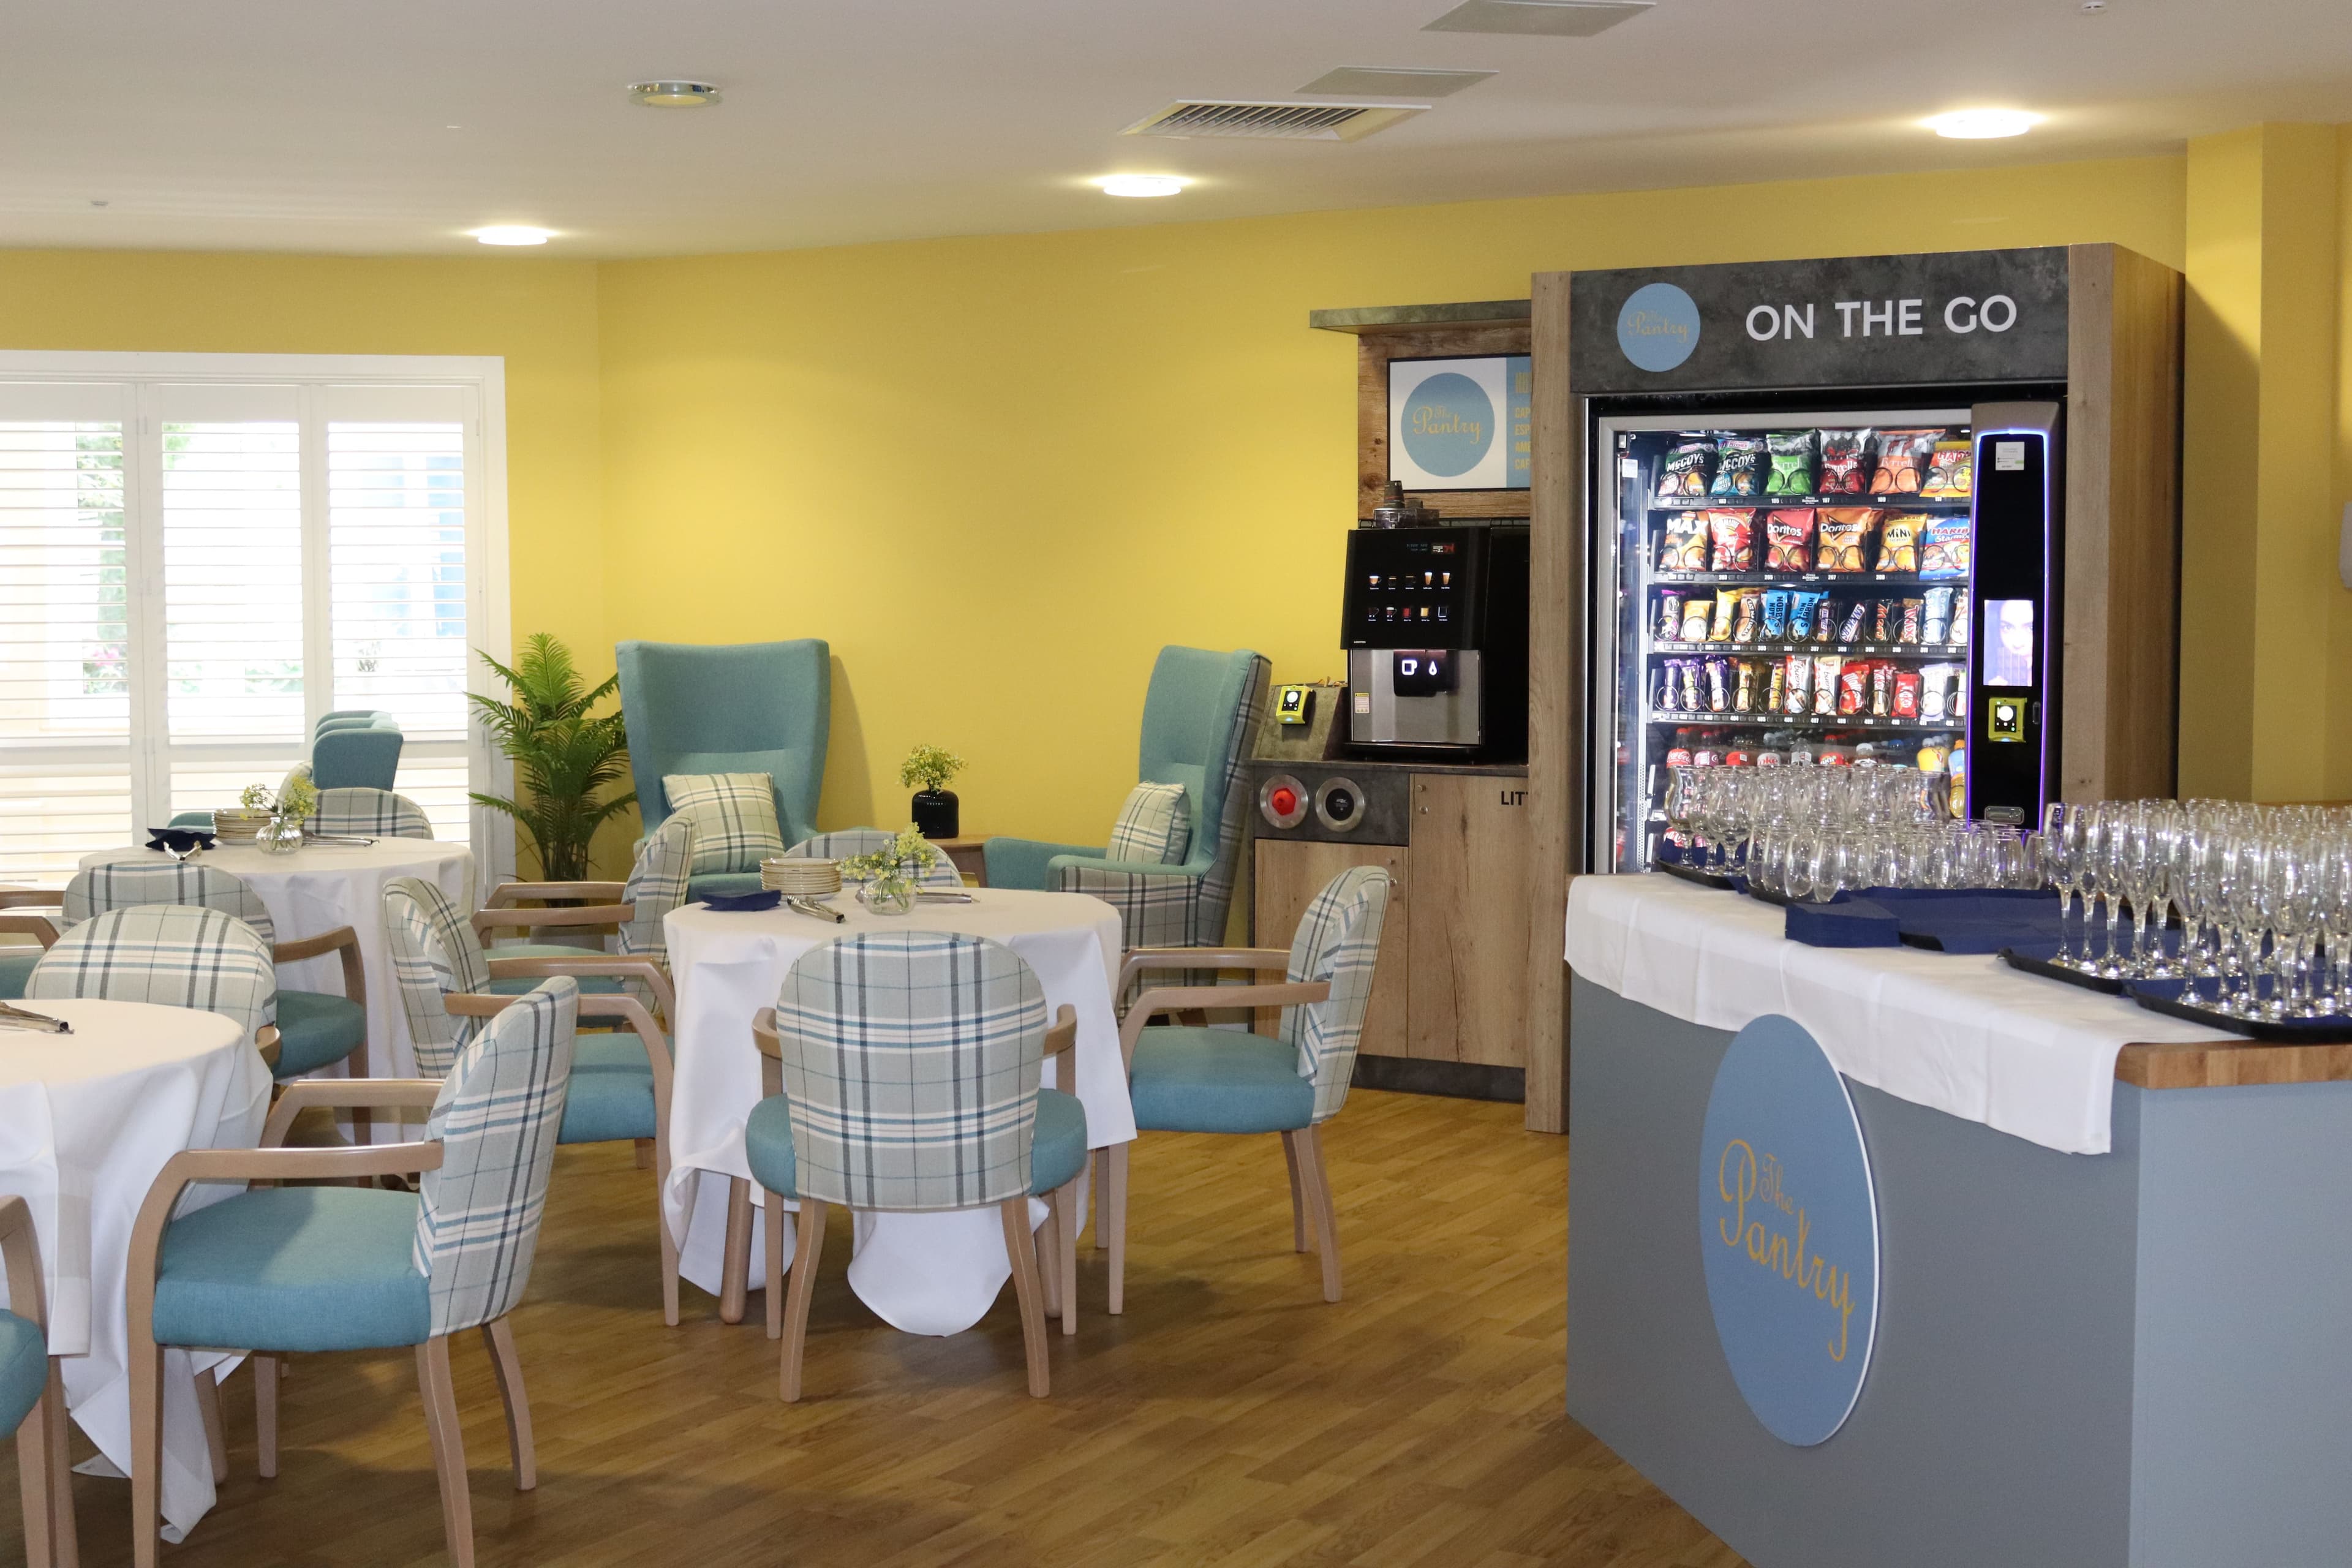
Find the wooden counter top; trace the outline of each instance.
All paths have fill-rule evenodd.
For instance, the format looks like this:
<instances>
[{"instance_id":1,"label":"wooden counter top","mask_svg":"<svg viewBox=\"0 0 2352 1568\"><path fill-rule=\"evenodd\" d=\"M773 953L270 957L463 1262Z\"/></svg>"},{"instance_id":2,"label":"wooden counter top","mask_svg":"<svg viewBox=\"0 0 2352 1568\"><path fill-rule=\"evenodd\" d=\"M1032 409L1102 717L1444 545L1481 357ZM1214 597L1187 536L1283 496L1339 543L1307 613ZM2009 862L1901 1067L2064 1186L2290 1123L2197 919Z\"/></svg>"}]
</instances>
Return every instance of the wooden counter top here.
<instances>
[{"instance_id":1,"label":"wooden counter top","mask_svg":"<svg viewBox=\"0 0 2352 1568\"><path fill-rule=\"evenodd\" d=\"M2163 1044L2137 1043L2125 1046L2115 1067L2116 1080L2149 1089L2192 1089L2255 1085L2352 1081L2352 1045L2281 1045L2249 1039Z\"/></svg>"}]
</instances>

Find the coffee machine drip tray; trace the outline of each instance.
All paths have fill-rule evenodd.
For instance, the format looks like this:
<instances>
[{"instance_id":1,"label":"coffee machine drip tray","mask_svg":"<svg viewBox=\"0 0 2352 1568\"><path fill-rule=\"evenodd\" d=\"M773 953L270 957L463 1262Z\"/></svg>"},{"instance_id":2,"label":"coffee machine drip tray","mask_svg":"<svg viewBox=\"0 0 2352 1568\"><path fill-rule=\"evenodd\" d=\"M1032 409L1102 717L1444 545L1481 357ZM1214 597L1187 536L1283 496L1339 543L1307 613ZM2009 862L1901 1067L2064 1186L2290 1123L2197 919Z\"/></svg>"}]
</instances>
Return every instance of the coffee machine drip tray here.
<instances>
[{"instance_id":1,"label":"coffee machine drip tray","mask_svg":"<svg viewBox=\"0 0 2352 1568\"><path fill-rule=\"evenodd\" d=\"M1349 649L1350 739L1355 746L1474 749L1482 743L1483 660L1479 649Z\"/></svg>"}]
</instances>

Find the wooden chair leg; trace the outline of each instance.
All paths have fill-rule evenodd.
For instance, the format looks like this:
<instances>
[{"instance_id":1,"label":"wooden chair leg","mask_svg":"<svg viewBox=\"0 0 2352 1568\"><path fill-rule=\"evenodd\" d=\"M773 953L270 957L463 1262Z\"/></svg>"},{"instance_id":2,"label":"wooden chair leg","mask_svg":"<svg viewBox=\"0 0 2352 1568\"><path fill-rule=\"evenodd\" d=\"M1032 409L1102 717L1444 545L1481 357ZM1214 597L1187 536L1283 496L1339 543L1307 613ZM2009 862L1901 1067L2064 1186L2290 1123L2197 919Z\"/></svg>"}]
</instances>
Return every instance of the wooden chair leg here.
<instances>
[{"instance_id":1,"label":"wooden chair leg","mask_svg":"<svg viewBox=\"0 0 2352 1568\"><path fill-rule=\"evenodd\" d=\"M1303 1253L1309 1248L1307 1219L1301 1178L1298 1154L1294 1133L1286 1131L1280 1135L1286 1165L1294 1223L1294 1251Z\"/></svg>"},{"instance_id":2,"label":"wooden chair leg","mask_svg":"<svg viewBox=\"0 0 2352 1568\"><path fill-rule=\"evenodd\" d=\"M634 1157L635 1169L650 1171L655 1168L656 1161L655 1140L641 1138L634 1141Z\"/></svg>"},{"instance_id":3,"label":"wooden chair leg","mask_svg":"<svg viewBox=\"0 0 2352 1568\"><path fill-rule=\"evenodd\" d=\"M1076 1333L1077 1315L1076 1239L1077 1221L1077 1184L1075 1178L1051 1194L1052 1224L1055 1234L1055 1247L1045 1267L1058 1281L1054 1294L1059 1298L1061 1331L1066 1337Z\"/></svg>"},{"instance_id":4,"label":"wooden chair leg","mask_svg":"<svg viewBox=\"0 0 2352 1568\"><path fill-rule=\"evenodd\" d=\"M1048 1212L1045 1220L1033 1231L1033 1246L1042 1282L1043 1312L1048 1320L1058 1319L1064 1310L1059 1264L1061 1215L1049 1193L1047 1196Z\"/></svg>"},{"instance_id":5,"label":"wooden chair leg","mask_svg":"<svg viewBox=\"0 0 2352 1568\"><path fill-rule=\"evenodd\" d=\"M795 1249L781 1357L780 1393L784 1402L796 1402L801 1398L803 1353L811 1300L826 1223L828 1205L823 1201L804 1197L800 1200Z\"/></svg>"},{"instance_id":6,"label":"wooden chair leg","mask_svg":"<svg viewBox=\"0 0 2352 1568\"><path fill-rule=\"evenodd\" d=\"M79 1561L68 1444L69 1418L60 1364L52 1359L46 1393L37 1412L45 1426L43 1436L50 1457L47 1467L50 1501L49 1525L52 1557L58 1568L79 1568Z\"/></svg>"},{"instance_id":7,"label":"wooden chair leg","mask_svg":"<svg viewBox=\"0 0 2352 1568\"><path fill-rule=\"evenodd\" d=\"M664 1319L666 1326L675 1327L680 1323L680 1257L677 1240L671 1230L663 1197L666 1181L657 1181L656 1188L656 1224L660 1253Z\"/></svg>"},{"instance_id":8,"label":"wooden chair leg","mask_svg":"<svg viewBox=\"0 0 2352 1568\"><path fill-rule=\"evenodd\" d=\"M161 1437L163 1350L152 1342L151 1323L134 1310L130 1325L128 1367L131 1430L132 1544L135 1568L157 1568L159 1551L159 1495L162 1452Z\"/></svg>"},{"instance_id":9,"label":"wooden chair leg","mask_svg":"<svg viewBox=\"0 0 2352 1568\"><path fill-rule=\"evenodd\" d=\"M474 1547L467 1475L462 1434L457 1412L447 1337L437 1335L416 1347L417 1369L428 1434L437 1476L446 1545L455 1568L474 1568Z\"/></svg>"},{"instance_id":10,"label":"wooden chair leg","mask_svg":"<svg viewBox=\"0 0 2352 1568\"><path fill-rule=\"evenodd\" d=\"M481 1331L491 1359L506 1414L510 1443L510 1454L517 1491L529 1491L536 1487L535 1443L526 1386L509 1317L503 1316L481 1326Z\"/></svg>"},{"instance_id":11,"label":"wooden chair leg","mask_svg":"<svg viewBox=\"0 0 2352 1568\"><path fill-rule=\"evenodd\" d=\"M228 1478L228 1463L216 1369L197 1373L194 1379L194 1389L215 1486L223 1485Z\"/></svg>"},{"instance_id":12,"label":"wooden chair leg","mask_svg":"<svg viewBox=\"0 0 2352 1568\"><path fill-rule=\"evenodd\" d=\"M784 1290L783 1239L782 1236L782 1201L772 1193L765 1193L761 1220L763 1236L765 1259L763 1296L767 1334L771 1340L780 1339L783 1331Z\"/></svg>"},{"instance_id":13,"label":"wooden chair leg","mask_svg":"<svg viewBox=\"0 0 2352 1568\"><path fill-rule=\"evenodd\" d=\"M1123 1314L1124 1265L1125 1261L1129 1143L1122 1142L1107 1149L1108 1179L1097 1199L1100 1206L1097 1226L1106 1223L1109 1226L1108 1311L1112 1315Z\"/></svg>"},{"instance_id":14,"label":"wooden chair leg","mask_svg":"<svg viewBox=\"0 0 2352 1568\"><path fill-rule=\"evenodd\" d=\"M1329 1303L1341 1300L1341 1273L1335 1206L1319 1139L1319 1129L1311 1126L1295 1133L1312 1215L1315 1221L1325 1300Z\"/></svg>"},{"instance_id":15,"label":"wooden chair leg","mask_svg":"<svg viewBox=\"0 0 2352 1568\"><path fill-rule=\"evenodd\" d=\"M27 1414L16 1432L26 1561L30 1568L48 1568L58 1560L55 1542L56 1521L56 1495L51 1471L54 1465L62 1464L62 1456L51 1447L47 1408L54 1395L54 1387ZM56 1383L53 1360L50 1364L52 1386Z\"/></svg>"},{"instance_id":16,"label":"wooden chair leg","mask_svg":"<svg viewBox=\"0 0 2352 1568\"><path fill-rule=\"evenodd\" d=\"M250 1357L255 1384L255 1407L257 1455L257 1474L266 1480L277 1478L278 1467L278 1415L280 1361L275 1354L257 1352Z\"/></svg>"},{"instance_id":17,"label":"wooden chair leg","mask_svg":"<svg viewBox=\"0 0 2352 1568\"><path fill-rule=\"evenodd\" d=\"M1043 1292L1028 1217L1026 1196L1003 1201L1000 1211L1023 1329L1030 1394L1045 1398L1050 1391L1047 1344L1041 1299Z\"/></svg>"},{"instance_id":18,"label":"wooden chair leg","mask_svg":"<svg viewBox=\"0 0 2352 1568\"><path fill-rule=\"evenodd\" d=\"M1091 1150L1089 1159L1091 1194L1093 1201L1092 1234L1094 1250L1103 1251L1108 1247L1108 1232L1104 1198L1108 1186L1108 1148Z\"/></svg>"},{"instance_id":19,"label":"wooden chair leg","mask_svg":"<svg viewBox=\"0 0 2352 1568\"><path fill-rule=\"evenodd\" d=\"M722 1285L719 1295L719 1315L722 1322L733 1324L741 1322L746 1308L751 1207L749 1180L735 1178L730 1181L724 1242Z\"/></svg>"}]
</instances>

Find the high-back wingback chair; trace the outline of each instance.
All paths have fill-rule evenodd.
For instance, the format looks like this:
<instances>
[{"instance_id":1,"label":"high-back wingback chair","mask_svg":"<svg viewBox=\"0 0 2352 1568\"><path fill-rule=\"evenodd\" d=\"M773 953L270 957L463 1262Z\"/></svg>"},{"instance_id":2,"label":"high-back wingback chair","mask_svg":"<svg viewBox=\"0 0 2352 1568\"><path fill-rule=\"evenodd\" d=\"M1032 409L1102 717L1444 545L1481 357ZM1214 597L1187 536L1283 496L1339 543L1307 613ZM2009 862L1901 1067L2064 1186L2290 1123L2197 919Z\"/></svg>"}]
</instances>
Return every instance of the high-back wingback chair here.
<instances>
[{"instance_id":1,"label":"high-back wingback chair","mask_svg":"<svg viewBox=\"0 0 2352 1568\"><path fill-rule=\"evenodd\" d=\"M1318 1129L1341 1110L1347 1097L1371 987L1391 881L1385 870L1367 865L1344 871L1323 889L1304 912L1289 950L1150 950L1129 954L1118 989L1150 970L1197 969L1205 963L1284 975L1281 984L1146 988L1124 1016L1121 1035L1138 1131L1281 1134L1290 1177L1296 1250L1306 1251L1312 1228L1327 1300L1339 1300L1341 1285L1336 1215ZM1104 1224L1097 1238L1109 1247L1109 1311L1122 1311L1129 1144L1102 1150ZM1144 1026L1154 1016L1221 1006L1281 1007L1279 1031L1272 1037L1202 1026Z\"/></svg>"},{"instance_id":2,"label":"high-back wingback chair","mask_svg":"<svg viewBox=\"0 0 2352 1568\"><path fill-rule=\"evenodd\" d=\"M569 978L556 977L510 1005L466 1046L441 1080L311 1080L291 1087L272 1110L258 1149L187 1151L167 1161L142 1204L131 1236L129 1299L134 1554L139 1568L156 1564L163 1347L253 1352L256 1370L261 1476L276 1475L276 1395L280 1356L294 1353L415 1346L449 1553L460 1568L474 1562L469 1489L449 1358L450 1337L479 1327L504 1395L518 1490L535 1487L535 1456L527 1396L508 1318L527 1289L572 1068L578 992ZM295 1115L309 1106L360 1105L429 1111L422 1141L330 1149L282 1147ZM191 1182L274 1182L175 1217L172 1209ZM420 1175L415 1193L363 1185L285 1184L393 1174Z\"/></svg>"},{"instance_id":3,"label":"high-back wingback chair","mask_svg":"<svg viewBox=\"0 0 2352 1568\"><path fill-rule=\"evenodd\" d=\"M1139 782L1182 785L1191 819L1190 851L1182 863L1163 865L1107 859L1104 849L1001 837L989 839L985 848L988 886L1082 892L1102 899L1121 910L1127 947L1210 946L1222 942L1236 872L1247 801L1243 775L1264 720L1270 676L1270 661L1248 649L1223 653L1170 646L1158 656L1145 699L1139 755Z\"/></svg>"},{"instance_id":4,"label":"high-back wingback chair","mask_svg":"<svg viewBox=\"0 0 2352 1568\"><path fill-rule=\"evenodd\" d=\"M671 815L663 783L666 776L752 773L770 775L782 843L793 843L814 833L829 735L830 671L828 645L821 639L712 646L627 640L616 647L616 669L640 816L649 830ZM694 879L693 896L757 891L761 879L755 868Z\"/></svg>"},{"instance_id":5,"label":"high-back wingback chair","mask_svg":"<svg viewBox=\"0 0 2352 1568\"><path fill-rule=\"evenodd\" d=\"M366 1071L367 1021L363 960L355 930L348 926L298 942L278 943L269 910L251 887L233 874L195 859L175 861L158 852L142 853L81 869L69 882L63 897L63 921L68 930L97 915L141 905L185 905L216 910L245 923L268 946L273 963L282 964L336 952L341 961L343 994L279 988L275 1018L280 1049L272 1074L280 1081L299 1078L338 1061L349 1061L354 1077Z\"/></svg>"},{"instance_id":6,"label":"high-back wingback chair","mask_svg":"<svg viewBox=\"0 0 2352 1568\"><path fill-rule=\"evenodd\" d=\"M38 960L26 984L26 1000L87 997L146 1003L215 1012L237 1022L274 1069L279 1056L277 1019L278 992L270 947L252 927L216 909L174 904L152 904L110 910L71 926Z\"/></svg>"},{"instance_id":7,"label":"high-back wingback chair","mask_svg":"<svg viewBox=\"0 0 2352 1568\"><path fill-rule=\"evenodd\" d=\"M386 789L369 787L320 788L316 810L303 824L305 834L349 837L432 839L435 836L425 813L415 801Z\"/></svg>"},{"instance_id":8,"label":"high-back wingback chair","mask_svg":"<svg viewBox=\"0 0 2352 1568\"><path fill-rule=\"evenodd\" d=\"M349 724L328 729L323 723L311 746L310 771L313 783L320 791L351 787L365 787L388 792L394 789L400 757L404 746L404 736L397 727Z\"/></svg>"},{"instance_id":9,"label":"high-back wingback chair","mask_svg":"<svg viewBox=\"0 0 2352 1568\"><path fill-rule=\"evenodd\" d=\"M1076 1097L1039 1086L1050 1031L1044 990L1029 965L1007 945L966 934L913 930L860 933L810 950L787 973L777 1005L754 1018L754 1038L767 1062L769 1094L747 1119L746 1156L775 1214L780 1199L800 1204L789 1308L782 1320L782 1227L767 1226L769 1331L784 1338L782 1396L797 1400L808 1307L829 1206L880 1211L941 1211L998 1205L1024 1325L1031 1394L1049 1393L1043 1305L1027 1199L1054 1194L1064 1312L1075 1293L1076 1184L1086 1169L1086 1115ZM1056 1052L1075 1041L1075 1012L1066 1006L1052 1030Z\"/></svg>"},{"instance_id":10,"label":"high-back wingback chair","mask_svg":"<svg viewBox=\"0 0 2352 1568\"><path fill-rule=\"evenodd\" d=\"M665 1016L675 1017L675 1000L667 973L647 959L572 949L570 957L522 958L490 954L481 945L479 927L514 911L488 911L467 920L436 884L406 877L387 883L383 897L385 928L420 1076L440 1077L480 1034L486 1022L516 998L499 983L564 975L579 983L578 1016L622 1024L622 1031L582 1035L573 1047L572 1082L559 1133L562 1143L643 1141L652 1144L656 1221L666 1323L678 1322L678 1255L659 1200L671 1169L667 1133L673 1058L654 1010L619 983L640 982ZM612 986L606 994L589 994L584 986L601 981ZM595 910L609 921L614 910Z\"/></svg>"},{"instance_id":11,"label":"high-back wingback chair","mask_svg":"<svg viewBox=\"0 0 2352 1568\"><path fill-rule=\"evenodd\" d=\"M815 835L793 845L784 852L787 858L845 859L887 849L895 842L897 835L881 830L858 828ZM960 889L963 887L961 874L943 851L935 850L937 858L918 879L919 886Z\"/></svg>"},{"instance_id":12,"label":"high-back wingback chair","mask_svg":"<svg viewBox=\"0 0 2352 1568\"><path fill-rule=\"evenodd\" d=\"M76 1568L78 1556L66 1439L66 1401L62 1380L46 1343L45 1282L30 1207L21 1195L0 1196L0 1262L5 1262L10 1305L0 1310L0 1431L15 1434L20 1478L27 1568Z\"/></svg>"}]
</instances>

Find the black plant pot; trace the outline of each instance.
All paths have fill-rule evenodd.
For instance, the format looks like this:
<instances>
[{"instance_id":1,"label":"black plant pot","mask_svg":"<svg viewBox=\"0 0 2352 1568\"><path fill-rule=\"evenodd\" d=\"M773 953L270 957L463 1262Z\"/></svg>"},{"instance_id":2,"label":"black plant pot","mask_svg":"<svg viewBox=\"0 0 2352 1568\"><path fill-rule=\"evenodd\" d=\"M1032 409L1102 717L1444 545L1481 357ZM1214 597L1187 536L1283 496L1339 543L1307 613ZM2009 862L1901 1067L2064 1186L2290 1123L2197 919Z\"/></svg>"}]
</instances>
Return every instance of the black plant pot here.
<instances>
[{"instance_id":1,"label":"black plant pot","mask_svg":"<svg viewBox=\"0 0 2352 1568\"><path fill-rule=\"evenodd\" d=\"M912 823L925 838L939 839L953 838L960 836L960 804L958 796L952 792L944 790L925 790L915 793L911 800Z\"/></svg>"}]
</instances>

